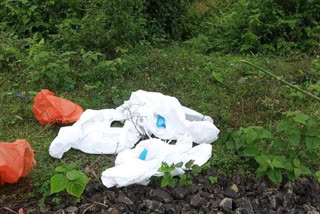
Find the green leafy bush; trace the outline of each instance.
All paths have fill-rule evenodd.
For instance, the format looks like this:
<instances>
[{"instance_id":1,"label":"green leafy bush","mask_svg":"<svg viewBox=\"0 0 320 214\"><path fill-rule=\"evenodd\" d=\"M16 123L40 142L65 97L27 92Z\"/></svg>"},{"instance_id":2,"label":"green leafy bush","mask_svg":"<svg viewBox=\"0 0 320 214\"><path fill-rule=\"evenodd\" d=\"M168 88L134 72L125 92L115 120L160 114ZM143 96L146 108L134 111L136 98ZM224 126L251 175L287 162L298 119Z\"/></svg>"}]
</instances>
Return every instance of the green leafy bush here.
<instances>
[{"instance_id":1,"label":"green leafy bush","mask_svg":"<svg viewBox=\"0 0 320 214\"><path fill-rule=\"evenodd\" d=\"M319 121L312 120L306 115L300 112L287 112L283 114L287 117L278 123L276 133L274 134L262 127L252 127L242 128L231 135L228 145L230 149L241 155L249 160L254 160L258 165L256 172L257 176L267 175L269 179L276 183L281 183L283 173L286 173L289 179L293 180L302 175L311 175L312 173L309 167L313 164L320 160L319 151L320 153L320 142Z\"/></svg>"},{"instance_id":2,"label":"green leafy bush","mask_svg":"<svg viewBox=\"0 0 320 214\"><path fill-rule=\"evenodd\" d=\"M228 52L243 52L248 53L252 52L286 54L296 50L311 53L319 52L320 30L319 24L320 20L320 2L312 0L307 1L303 0L286 1L272 0L261 1L257 0L241 0L239 1L228 1L229 4L224 5L221 10L213 9L208 17L202 33L210 38L210 42L204 41L208 44L212 45L214 50L220 50Z\"/></svg>"},{"instance_id":3,"label":"green leafy bush","mask_svg":"<svg viewBox=\"0 0 320 214\"><path fill-rule=\"evenodd\" d=\"M83 173L79 171L74 169L76 165L72 163L71 164L59 166L55 170L57 173L51 177L50 183L51 191L50 189L51 194L58 193L63 191L66 190L68 194L72 195L79 198L82 194L86 186L88 181L88 177Z\"/></svg>"}]
</instances>

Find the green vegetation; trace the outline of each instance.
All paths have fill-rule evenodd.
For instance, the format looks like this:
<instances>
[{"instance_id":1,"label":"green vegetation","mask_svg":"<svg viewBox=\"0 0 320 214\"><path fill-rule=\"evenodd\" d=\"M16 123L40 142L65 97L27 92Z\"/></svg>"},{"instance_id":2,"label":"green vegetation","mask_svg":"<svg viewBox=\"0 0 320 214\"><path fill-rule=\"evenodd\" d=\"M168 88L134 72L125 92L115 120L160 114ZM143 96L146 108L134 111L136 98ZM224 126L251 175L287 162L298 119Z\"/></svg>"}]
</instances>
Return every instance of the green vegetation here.
<instances>
[{"instance_id":1,"label":"green vegetation","mask_svg":"<svg viewBox=\"0 0 320 214\"><path fill-rule=\"evenodd\" d=\"M319 161L319 144L320 140L319 125L319 121L312 120L306 115L300 112L286 112L283 114L287 117L279 122L276 129L276 136L262 127L257 126L253 127L242 128L236 132L232 133L230 141L227 145L231 150L235 150L238 154L256 161L259 166L256 171L257 176L267 175L269 179L276 183L281 183L282 179L282 173L284 170L290 180L294 180L303 175L310 175L312 174L309 166L317 165Z\"/></svg>"},{"instance_id":2,"label":"green vegetation","mask_svg":"<svg viewBox=\"0 0 320 214\"><path fill-rule=\"evenodd\" d=\"M320 118L319 103L304 94L276 81L257 69L239 62L245 60L265 69L282 78L291 84L318 96L320 95L320 26L320 2L313 0L280 1L276 0L261 1L257 0L209 0L205 1L197 0L156 1L152 0L74 0L70 1L10 0L2 0L0 4L0 85L0 141L11 142L18 138L27 139L35 151L37 166L28 177L13 185L7 185L0 189L0 203L20 198L50 196L50 179L62 161L51 158L48 153L48 147L59 131L60 125L41 126L34 117L31 109L33 97L43 88L51 89L58 96L72 100L86 109L114 108L129 98L131 92L140 89L159 92L177 97L184 105L211 116L221 132L220 137L213 145L212 158L199 170L193 170L197 174L207 177L206 170L215 167L218 173L232 174L242 169L247 174L265 175L273 181L279 183L283 175L293 179L303 175L314 175L319 179L319 139L319 122ZM88 155L71 149L63 158L64 163L69 164L75 162L91 181L100 182L100 174L107 167L112 166L114 157L107 155ZM172 170L166 169L168 180L161 184L189 185L193 175L189 173L179 179L169 176ZM209 181L214 184L217 178L210 176ZM62 172L60 178L66 178L68 172ZM62 185L52 191L62 190ZM76 196L82 195L77 191Z\"/></svg>"},{"instance_id":3,"label":"green vegetation","mask_svg":"<svg viewBox=\"0 0 320 214\"><path fill-rule=\"evenodd\" d=\"M51 194L58 193L65 190L71 195L75 196L79 198L82 194L88 181L88 177L83 173L79 171L74 169L76 164L72 163L71 164L59 166L55 170L57 173L52 176L50 182L51 186L50 191Z\"/></svg>"}]
</instances>

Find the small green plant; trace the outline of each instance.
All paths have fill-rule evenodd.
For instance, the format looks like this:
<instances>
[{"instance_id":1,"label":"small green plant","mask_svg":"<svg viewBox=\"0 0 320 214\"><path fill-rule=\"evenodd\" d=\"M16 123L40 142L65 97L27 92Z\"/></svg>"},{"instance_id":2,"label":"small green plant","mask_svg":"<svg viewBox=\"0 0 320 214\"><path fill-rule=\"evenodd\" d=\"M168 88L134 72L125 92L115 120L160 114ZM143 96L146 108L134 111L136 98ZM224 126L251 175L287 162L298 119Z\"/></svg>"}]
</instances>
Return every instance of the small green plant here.
<instances>
[{"instance_id":1,"label":"small green plant","mask_svg":"<svg viewBox=\"0 0 320 214\"><path fill-rule=\"evenodd\" d=\"M67 165L65 164L61 166L58 166L55 170L57 173L51 177L50 187L51 187L50 193L52 194L60 192L67 190L67 193L76 197L79 198L82 194L86 186L88 181L88 177L83 173L77 170L75 170L76 164L72 163Z\"/></svg>"},{"instance_id":2,"label":"small green plant","mask_svg":"<svg viewBox=\"0 0 320 214\"><path fill-rule=\"evenodd\" d=\"M283 174L285 172L290 180L294 180L303 175L311 175L312 173L308 166L319 160L319 155L320 143L319 122L311 119L306 115L298 111L294 112L287 112L283 114L287 117L278 123L275 135L262 127L253 126L245 128L243 128L232 134L231 139L228 144L229 149L234 150L239 154L250 160L254 159L258 166L256 172L257 176L267 175L270 180L276 183L281 183Z\"/></svg>"},{"instance_id":3,"label":"small green plant","mask_svg":"<svg viewBox=\"0 0 320 214\"><path fill-rule=\"evenodd\" d=\"M216 177L210 176L208 178L211 184L214 184L218 182L218 178L215 176Z\"/></svg>"},{"instance_id":4,"label":"small green plant","mask_svg":"<svg viewBox=\"0 0 320 214\"><path fill-rule=\"evenodd\" d=\"M172 164L169 166L166 162L162 162L161 166L158 170L158 172L163 172L164 174L161 180L161 186L164 187L168 186L173 187L174 187L178 184L180 186L190 186L193 184L192 180L192 176L198 176L201 171L201 167L198 167L200 166L194 164L194 160L189 160L184 166L184 168L185 174L180 175L179 178L174 178L173 174L172 174L175 170L179 168L182 169L183 167L183 162L180 162L176 164Z\"/></svg>"}]
</instances>

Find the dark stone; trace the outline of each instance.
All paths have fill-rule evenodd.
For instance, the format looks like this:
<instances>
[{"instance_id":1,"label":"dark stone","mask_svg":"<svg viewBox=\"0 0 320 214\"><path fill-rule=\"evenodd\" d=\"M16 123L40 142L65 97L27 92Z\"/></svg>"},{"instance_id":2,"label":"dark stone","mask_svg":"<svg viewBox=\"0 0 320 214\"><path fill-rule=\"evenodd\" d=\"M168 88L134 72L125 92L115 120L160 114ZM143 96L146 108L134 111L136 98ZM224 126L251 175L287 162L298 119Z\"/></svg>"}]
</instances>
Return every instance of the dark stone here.
<instances>
[{"instance_id":1,"label":"dark stone","mask_svg":"<svg viewBox=\"0 0 320 214\"><path fill-rule=\"evenodd\" d=\"M165 210L163 204L161 202L153 200L151 200L145 199L147 200L143 200L143 203L149 210L154 211L160 213L165 213Z\"/></svg>"},{"instance_id":2,"label":"dark stone","mask_svg":"<svg viewBox=\"0 0 320 214\"><path fill-rule=\"evenodd\" d=\"M174 198L178 199L182 199L186 197L187 195L191 193L191 189L190 188L178 187L176 188L174 188L172 192Z\"/></svg>"},{"instance_id":3,"label":"dark stone","mask_svg":"<svg viewBox=\"0 0 320 214\"><path fill-rule=\"evenodd\" d=\"M254 214L253 208L251 203L249 199L247 197L243 197L243 198L238 199L234 201L235 204L237 208L240 208L248 214Z\"/></svg>"},{"instance_id":4,"label":"dark stone","mask_svg":"<svg viewBox=\"0 0 320 214\"><path fill-rule=\"evenodd\" d=\"M108 191L107 194L108 201L109 199L111 202L115 201L116 197L116 196L115 192L111 191Z\"/></svg>"},{"instance_id":5,"label":"dark stone","mask_svg":"<svg viewBox=\"0 0 320 214\"><path fill-rule=\"evenodd\" d=\"M201 198L200 194L195 194L197 195L192 196L190 200L190 205L194 207L198 207L202 205L204 201L203 198Z\"/></svg>"},{"instance_id":6,"label":"dark stone","mask_svg":"<svg viewBox=\"0 0 320 214\"><path fill-rule=\"evenodd\" d=\"M209 203L211 203L211 207L214 208L218 208L221 201L222 200L219 199L215 200L211 202Z\"/></svg>"},{"instance_id":7,"label":"dark stone","mask_svg":"<svg viewBox=\"0 0 320 214\"><path fill-rule=\"evenodd\" d=\"M267 188L267 184L264 182L263 182L258 186L257 190L260 195L262 195L265 191Z\"/></svg>"},{"instance_id":8,"label":"dark stone","mask_svg":"<svg viewBox=\"0 0 320 214\"><path fill-rule=\"evenodd\" d=\"M233 189L232 188L231 186L229 187L225 190L224 189L223 195L226 197L233 198L237 198L241 195L238 193Z\"/></svg>"},{"instance_id":9,"label":"dark stone","mask_svg":"<svg viewBox=\"0 0 320 214\"><path fill-rule=\"evenodd\" d=\"M160 189L151 189L149 193L150 197L153 199L166 203L168 203L172 201L172 197L165 191Z\"/></svg>"},{"instance_id":10,"label":"dark stone","mask_svg":"<svg viewBox=\"0 0 320 214\"><path fill-rule=\"evenodd\" d=\"M119 194L118 198L116 200L117 203L122 203L128 205L133 205L134 203L127 197L122 193L123 194Z\"/></svg>"},{"instance_id":11,"label":"dark stone","mask_svg":"<svg viewBox=\"0 0 320 214\"><path fill-rule=\"evenodd\" d=\"M260 203L259 202L258 198L256 198L252 200L252 206L254 210L258 210L259 208Z\"/></svg>"},{"instance_id":12,"label":"dark stone","mask_svg":"<svg viewBox=\"0 0 320 214\"><path fill-rule=\"evenodd\" d=\"M179 213L175 206L171 204L165 204L164 207L166 213L169 214L174 214Z\"/></svg>"},{"instance_id":13,"label":"dark stone","mask_svg":"<svg viewBox=\"0 0 320 214\"><path fill-rule=\"evenodd\" d=\"M221 209L227 212L231 210L232 210L232 208L233 200L230 198L225 198L220 202L219 207L223 208Z\"/></svg>"},{"instance_id":14,"label":"dark stone","mask_svg":"<svg viewBox=\"0 0 320 214\"><path fill-rule=\"evenodd\" d=\"M200 195L204 197L213 199L214 198L214 194L211 194L206 192L200 191Z\"/></svg>"}]
</instances>

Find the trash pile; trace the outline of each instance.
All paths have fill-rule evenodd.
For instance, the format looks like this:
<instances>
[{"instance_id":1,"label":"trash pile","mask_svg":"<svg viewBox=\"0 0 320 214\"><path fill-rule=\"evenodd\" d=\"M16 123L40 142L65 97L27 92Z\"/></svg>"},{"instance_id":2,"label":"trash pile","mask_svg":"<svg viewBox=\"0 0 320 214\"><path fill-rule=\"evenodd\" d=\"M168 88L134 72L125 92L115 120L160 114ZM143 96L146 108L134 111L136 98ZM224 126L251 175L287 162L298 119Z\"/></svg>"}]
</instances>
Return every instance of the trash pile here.
<instances>
[{"instance_id":1,"label":"trash pile","mask_svg":"<svg viewBox=\"0 0 320 214\"><path fill-rule=\"evenodd\" d=\"M211 155L212 150L211 143L216 140L219 132L211 117L203 115L182 105L176 98L159 93L140 90L132 93L130 99L115 109L93 110L89 109L85 111L78 105L68 100L54 96L54 92L44 89L35 96L32 110L40 124L60 123L65 124L75 123L71 126L62 127L58 134L49 147L49 154L55 158L62 158L64 153L73 148L89 154L117 154L114 167L105 170L102 174L102 181L105 186L110 187L114 186L121 187L136 183L144 185L148 184L152 176L163 176L158 170L163 161L170 165L181 162L186 163L192 159L196 165L200 166L207 162ZM14 143L0 143L0 184L16 182L21 177L25 177L30 170L35 166L34 154L32 148L26 140L18 140ZM179 168L171 173L178 176L184 173L184 168ZM120 122L123 127L113 127L113 122ZM193 147L193 143L200 144Z\"/></svg>"},{"instance_id":2,"label":"trash pile","mask_svg":"<svg viewBox=\"0 0 320 214\"><path fill-rule=\"evenodd\" d=\"M50 145L49 152L52 157L58 158L62 158L63 154L72 148L80 150L86 153L95 154L118 154L115 162L115 166L106 170L102 174L102 180L105 186L110 187L115 186L119 187L137 183L147 185L151 176L163 176L157 171L163 161L169 164L194 160L197 165L202 166L211 156L211 143L217 139L219 131L213 123L212 119L186 107L182 106L176 98L155 92L148 92L141 90L132 93L130 99L120 106L115 109L95 110L87 110L83 113L78 121L71 126L61 128L57 136ZM124 123L123 127L112 127L112 123L116 121ZM184 173L181 169L172 173L176 175ZM168 144L173 140L177 141L175 145ZM149 139L140 141L146 135ZM193 142L197 144L202 144L193 147Z\"/></svg>"}]
</instances>

